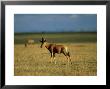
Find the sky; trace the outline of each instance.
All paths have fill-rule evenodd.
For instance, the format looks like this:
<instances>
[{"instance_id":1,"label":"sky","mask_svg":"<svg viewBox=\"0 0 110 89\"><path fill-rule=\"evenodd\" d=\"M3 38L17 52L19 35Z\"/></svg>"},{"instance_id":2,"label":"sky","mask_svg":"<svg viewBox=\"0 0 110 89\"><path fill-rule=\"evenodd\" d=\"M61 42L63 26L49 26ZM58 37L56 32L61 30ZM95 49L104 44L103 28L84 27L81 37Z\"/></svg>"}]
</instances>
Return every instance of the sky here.
<instances>
[{"instance_id":1,"label":"sky","mask_svg":"<svg viewBox=\"0 0 110 89\"><path fill-rule=\"evenodd\" d=\"M96 32L97 30L97 15L95 14L15 14L14 17L14 31L17 32Z\"/></svg>"}]
</instances>

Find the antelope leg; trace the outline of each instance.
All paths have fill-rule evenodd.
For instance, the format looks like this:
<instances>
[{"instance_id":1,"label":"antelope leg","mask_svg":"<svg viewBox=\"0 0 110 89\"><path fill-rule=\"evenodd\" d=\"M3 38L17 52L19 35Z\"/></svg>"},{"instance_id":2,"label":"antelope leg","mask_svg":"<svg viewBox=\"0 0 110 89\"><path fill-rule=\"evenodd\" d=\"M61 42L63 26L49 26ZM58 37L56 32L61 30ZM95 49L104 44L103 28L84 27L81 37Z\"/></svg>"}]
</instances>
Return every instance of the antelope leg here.
<instances>
[{"instance_id":1,"label":"antelope leg","mask_svg":"<svg viewBox=\"0 0 110 89\"><path fill-rule=\"evenodd\" d=\"M53 58L53 53L51 53L51 57L50 60L52 64Z\"/></svg>"},{"instance_id":2,"label":"antelope leg","mask_svg":"<svg viewBox=\"0 0 110 89\"><path fill-rule=\"evenodd\" d=\"M56 65L55 54L54 52L53 57L54 60Z\"/></svg>"}]
</instances>

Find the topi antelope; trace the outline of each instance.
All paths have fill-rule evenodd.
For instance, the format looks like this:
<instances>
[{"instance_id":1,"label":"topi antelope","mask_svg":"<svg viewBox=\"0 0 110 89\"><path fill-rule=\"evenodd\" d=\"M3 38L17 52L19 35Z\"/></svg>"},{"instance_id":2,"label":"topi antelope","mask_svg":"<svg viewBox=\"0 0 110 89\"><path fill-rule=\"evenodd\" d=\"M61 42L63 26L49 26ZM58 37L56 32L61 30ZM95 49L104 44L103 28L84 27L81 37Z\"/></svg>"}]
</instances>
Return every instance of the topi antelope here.
<instances>
[{"instance_id":1,"label":"topi antelope","mask_svg":"<svg viewBox=\"0 0 110 89\"><path fill-rule=\"evenodd\" d=\"M25 42L25 47L26 47L31 44L34 44L36 42L34 40L30 39L31 40L27 40L26 44Z\"/></svg>"},{"instance_id":2,"label":"topi antelope","mask_svg":"<svg viewBox=\"0 0 110 89\"><path fill-rule=\"evenodd\" d=\"M63 53L66 57L68 61L68 63L71 62L70 54L68 50L68 47L63 45L61 45L51 44L45 41L47 40L42 37L42 40L40 40L41 44L40 48L41 46L41 48L45 46L49 51L51 54L51 63L53 58L54 60L55 58L55 53L59 53L57 54ZM55 63L56 65L56 60Z\"/></svg>"}]
</instances>

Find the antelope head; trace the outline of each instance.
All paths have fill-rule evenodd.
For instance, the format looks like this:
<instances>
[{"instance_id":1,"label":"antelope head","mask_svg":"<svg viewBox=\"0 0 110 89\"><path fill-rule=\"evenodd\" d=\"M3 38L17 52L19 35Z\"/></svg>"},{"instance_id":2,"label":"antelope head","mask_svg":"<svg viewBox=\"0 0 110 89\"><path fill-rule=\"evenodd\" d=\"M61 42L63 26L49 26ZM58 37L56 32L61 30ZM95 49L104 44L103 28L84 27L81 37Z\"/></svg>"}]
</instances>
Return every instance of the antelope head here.
<instances>
[{"instance_id":1,"label":"antelope head","mask_svg":"<svg viewBox=\"0 0 110 89\"><path fill-rule=\"evenodd\" d=\"M40 45L41 48L45 46L46 44L46 38L45 40L42 36L42 39L40 41L41 43L41 47Z\"/></svg>"}]
</instances>

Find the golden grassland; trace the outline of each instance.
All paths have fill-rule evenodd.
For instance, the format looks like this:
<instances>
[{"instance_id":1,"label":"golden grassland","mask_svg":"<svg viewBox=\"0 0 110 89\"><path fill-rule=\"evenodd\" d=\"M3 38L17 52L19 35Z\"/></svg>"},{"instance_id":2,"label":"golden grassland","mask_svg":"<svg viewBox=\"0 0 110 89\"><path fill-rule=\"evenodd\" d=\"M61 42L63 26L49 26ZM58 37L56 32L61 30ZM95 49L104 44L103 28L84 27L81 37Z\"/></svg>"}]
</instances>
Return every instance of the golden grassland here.
<instances>
[{"instance_id":1,"label":"golden grassland","mask_svg":"<svg viewBox=\"0 0 110 89\"><path fill-rule=\"evenodd\" d=\"M56 58L57 64L53 63L50 63L50 54L48 50L44 47L45 48L40 48L40 44L36 44L30 45L27 47L24 46L24 44L15 44L14 47L14 75L17 76L96 76L97 74L97 45L94 41L93 43L60 43L66 45L67 45L71 54L71 56L72 64L68 64L67 61L66 57L62 54L56 54Z\"/></svg>"}]
</instances>

